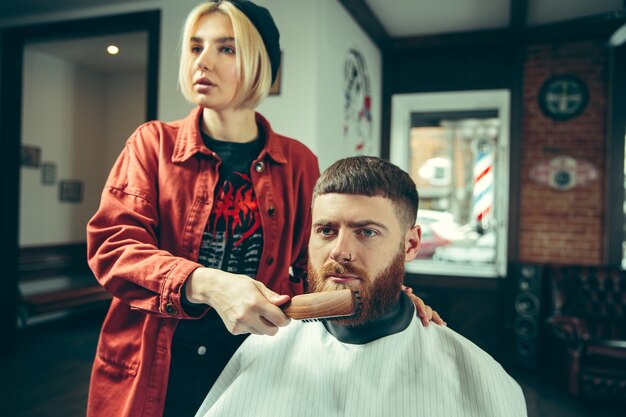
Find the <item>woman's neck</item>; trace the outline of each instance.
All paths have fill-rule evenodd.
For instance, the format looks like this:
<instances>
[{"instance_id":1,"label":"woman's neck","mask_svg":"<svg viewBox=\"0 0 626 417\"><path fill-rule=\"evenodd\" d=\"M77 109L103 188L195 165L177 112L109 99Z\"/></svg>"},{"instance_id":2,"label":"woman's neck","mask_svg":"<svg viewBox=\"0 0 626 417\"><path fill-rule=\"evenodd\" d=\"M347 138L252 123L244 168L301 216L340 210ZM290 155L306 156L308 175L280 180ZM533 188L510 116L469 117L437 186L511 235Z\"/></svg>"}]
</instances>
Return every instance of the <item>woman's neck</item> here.
<instances>
[{"instance_id":1,"label":"woman's neck","mask_svg":"<svg viewBox=\"0 0 626 417\"><path fill-rule=\"evenodd\" d=\"M255 118L255 111L250 109L221 111L221 112L205 108L202 116L201 127L204 133L217 140L243 143L250 142L256 139L258 135L258 130Z\"/></svg>"}]
</instances>

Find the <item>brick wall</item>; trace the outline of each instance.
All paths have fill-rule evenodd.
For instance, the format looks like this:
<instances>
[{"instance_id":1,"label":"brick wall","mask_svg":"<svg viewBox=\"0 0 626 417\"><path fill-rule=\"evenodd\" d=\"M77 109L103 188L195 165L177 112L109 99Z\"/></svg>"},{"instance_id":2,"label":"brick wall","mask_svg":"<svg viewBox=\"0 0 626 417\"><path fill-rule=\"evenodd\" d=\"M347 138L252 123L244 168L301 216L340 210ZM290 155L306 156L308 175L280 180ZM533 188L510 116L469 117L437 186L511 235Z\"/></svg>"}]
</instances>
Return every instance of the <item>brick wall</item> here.
<instances>
[{"instance_id":1,"label":"brick wall","mask_svg":"<svg viewBox=\"0 0 626 417\"><path fill-rule=\"evenodd\" d=\"M519 257L521 262L595 265L603 263L603 241L605 165L608 57L602 43L590 41L555 45L531 45L527 47L524 72L524 107L522 171L521 176ZM538 105L538 93L544 81L551 76L566 73L573 74L585 81L589 92L589 101L583 113L577 117L566 121L554 121L544 116ZM537 163L549 161L558 156L567 156L590 163L597 170L598 178L589 184L564 191L555 190L530 178L529 171Z\"/></svg>"}]
</instances>

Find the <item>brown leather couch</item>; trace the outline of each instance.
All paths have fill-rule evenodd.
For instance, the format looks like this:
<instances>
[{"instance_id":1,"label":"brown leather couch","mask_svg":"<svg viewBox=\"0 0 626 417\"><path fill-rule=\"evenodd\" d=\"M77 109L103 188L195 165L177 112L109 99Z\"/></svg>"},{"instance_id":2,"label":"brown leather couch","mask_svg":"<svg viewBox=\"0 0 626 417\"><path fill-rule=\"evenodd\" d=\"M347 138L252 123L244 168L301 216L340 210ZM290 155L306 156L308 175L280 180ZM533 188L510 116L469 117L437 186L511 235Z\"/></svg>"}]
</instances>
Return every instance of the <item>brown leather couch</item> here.
<instances>
[{"instance_id":1,"label":"brown leather couch","mask_svg":"<svg viewBox=\"0 0 626 417\"><path fill-rule=\"evenodd\" d=\"M551 298L548 307L551 314L547 320L550 365L557 370L558 377L567 382L568 391L573 395L585 400L599 400L613 402L626 403L626 272L615 268L576 266L547 266L544 275L550 287Z\"/></svg>"}]
</instances>

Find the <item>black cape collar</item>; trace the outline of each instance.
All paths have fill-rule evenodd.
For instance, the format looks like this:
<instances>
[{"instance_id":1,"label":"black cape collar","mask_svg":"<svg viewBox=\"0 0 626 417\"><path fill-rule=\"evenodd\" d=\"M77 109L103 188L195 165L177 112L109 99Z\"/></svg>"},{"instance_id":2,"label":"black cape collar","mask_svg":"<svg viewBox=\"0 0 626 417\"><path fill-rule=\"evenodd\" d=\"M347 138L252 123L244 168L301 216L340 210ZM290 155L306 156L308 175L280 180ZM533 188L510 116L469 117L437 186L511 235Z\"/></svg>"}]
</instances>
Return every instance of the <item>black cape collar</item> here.
<instances>
[{"instance_id":1,"label":"black cape collar","mask_svg":"<svg viewBox=\"0 0 626 417\"><path fill-rule=\"evenodd\" d=\"M392 307L390 311L375 319L358 326L344 326L330 320L323 321L323 324L329 333L330 333L342 343L355 344L365 344L386 336L401 332L407 328L413 319L415 312L415 307L407 295L401 292L398 302Z\"/></svg>"}]
</instances>

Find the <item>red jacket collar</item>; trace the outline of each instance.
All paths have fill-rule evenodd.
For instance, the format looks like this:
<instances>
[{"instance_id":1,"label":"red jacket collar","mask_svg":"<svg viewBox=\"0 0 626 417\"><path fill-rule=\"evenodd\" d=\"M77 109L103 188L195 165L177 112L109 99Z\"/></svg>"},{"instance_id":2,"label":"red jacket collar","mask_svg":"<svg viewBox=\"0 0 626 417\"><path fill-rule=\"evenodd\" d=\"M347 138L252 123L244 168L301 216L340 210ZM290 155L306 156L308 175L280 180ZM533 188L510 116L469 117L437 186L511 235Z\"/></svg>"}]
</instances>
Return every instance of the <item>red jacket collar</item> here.
<instances>
[{"instance_id":1,"label":"red jacket collar","mask_svg":"<svg viewBox=\"0 0 626 417\"><path fill-rule=\"evenodd\" d=\"M202 107L197 107L184 119L180 121L180 127L176 138L176 142L172 157L172 162L177 163L182 162L190 158L197 153L201 153L210 156L216 156L213 152L205 146L199 129L202 112ZM273 131L268 121L259 113L255 113L256 120L262 127L266 133L266 141L263 150L261 151L259 159L263 159L267 154L274 162L282 164L286 163L287 159L283 149L277 142L282 138Z\"/></svg>"}]
</instances>

